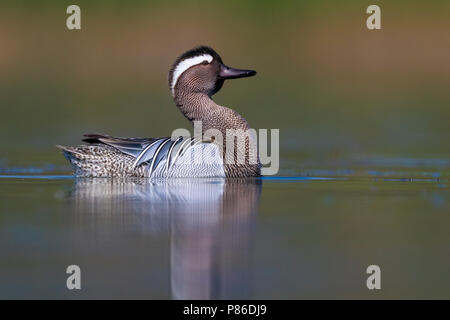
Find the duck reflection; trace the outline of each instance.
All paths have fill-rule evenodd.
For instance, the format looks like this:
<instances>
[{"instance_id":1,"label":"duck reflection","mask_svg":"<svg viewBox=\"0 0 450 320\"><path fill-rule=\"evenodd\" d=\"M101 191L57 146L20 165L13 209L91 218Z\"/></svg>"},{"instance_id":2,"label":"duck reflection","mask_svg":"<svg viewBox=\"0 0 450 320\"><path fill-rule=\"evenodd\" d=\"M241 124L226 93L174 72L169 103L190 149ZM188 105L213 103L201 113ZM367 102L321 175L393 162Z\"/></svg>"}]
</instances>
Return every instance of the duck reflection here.
<instances>
[{"instance_id":1,"label":"duck reflection","mask_svg":"<svg viewBox=\"0 0 450 320\"><path fill-rule=\"evenodd\" d=\"M250 297L250 265L251 240L259 204L261 189L261 179L180 179L156 181L137 180L80 179L75 182L71 197L76 214L76 219L90 219L88 223L96 228L111 220L117 226L118 216L123 227L137 227L143 232L166 236L170 239L170 277L172 297L176 299L212 299L231 298L236 299Z\"/></svg>"}]
</instances>

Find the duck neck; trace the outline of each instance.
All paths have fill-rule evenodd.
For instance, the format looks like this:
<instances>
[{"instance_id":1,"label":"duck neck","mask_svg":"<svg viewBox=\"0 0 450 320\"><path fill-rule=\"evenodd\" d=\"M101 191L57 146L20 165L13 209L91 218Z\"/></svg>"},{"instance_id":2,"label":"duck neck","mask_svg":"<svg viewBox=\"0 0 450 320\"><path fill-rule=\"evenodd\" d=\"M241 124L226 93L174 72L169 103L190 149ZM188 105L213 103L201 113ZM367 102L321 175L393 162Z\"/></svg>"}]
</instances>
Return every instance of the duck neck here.
<instances>
[{"instance_id":1,"label":"duck neck","mask_svg":"<svg viewBox=\"0 0 450 320\"><path fill-rule=\"evenodd\" d=\"M214 110L216 110L221 107L213 101L210 96L204 93L198 92L190 92L188 93L180 91L175 92L174 100L176 104L185 117L191 122L196 121L203 121L207 117L208 113Z\"/></svg>"},{"instance_id":2,"label":"duck neck","mask_svg":"<svg viewBox=\"0 0 450 320\"><path fill-rule=\"evenodd\" d=\"M229 108L217 105L208 94L192 92L191 93L179 92L175 92L174 101L186 118L192 122L201 120L202 136L210 129L215 129L221 131L223 141L215 141L221 148L224 162L225 172L227 177L240 177L259 176L261 165L258 157L256 140L251 139L251 137L246 135L246 131L250 128L246 120L236 112ZM241 131L237 133L240 140L245 141L245 146L235 146L235 148L227 149L227 129L240 129ZM234 161L239 153L244 153L247 161L243 164L238 164ZM249 163L250 156L256 157L256 163Z\"/></svg>"}]
</instances>

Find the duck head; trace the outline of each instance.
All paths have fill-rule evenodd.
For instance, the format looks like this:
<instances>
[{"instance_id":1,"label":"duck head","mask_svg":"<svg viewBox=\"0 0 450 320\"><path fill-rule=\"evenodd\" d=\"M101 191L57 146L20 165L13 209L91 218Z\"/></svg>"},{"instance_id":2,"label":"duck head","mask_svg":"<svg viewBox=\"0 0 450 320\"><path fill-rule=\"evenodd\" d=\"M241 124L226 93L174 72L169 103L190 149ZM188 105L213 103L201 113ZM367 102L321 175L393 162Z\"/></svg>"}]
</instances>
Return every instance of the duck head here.
<instances>
[{"instance_id":1,"label":"duck head","mask_svg":"<svg viewBox=\"0 0 450 320\"><path fill-rule=\"evenodd\" d=\"M175 62L169 73L169 84L172 94L175 99L177 95L183 95L191 93L200 93L208 95L210 97L220 90L225 80L230 79L234 79L248 77L255 75L257 71L242 69L237 69L226 66L217 52L215 52L212 48L204 46L200 46L186 52L179 57Z\"/></svg>"}]
</instances>

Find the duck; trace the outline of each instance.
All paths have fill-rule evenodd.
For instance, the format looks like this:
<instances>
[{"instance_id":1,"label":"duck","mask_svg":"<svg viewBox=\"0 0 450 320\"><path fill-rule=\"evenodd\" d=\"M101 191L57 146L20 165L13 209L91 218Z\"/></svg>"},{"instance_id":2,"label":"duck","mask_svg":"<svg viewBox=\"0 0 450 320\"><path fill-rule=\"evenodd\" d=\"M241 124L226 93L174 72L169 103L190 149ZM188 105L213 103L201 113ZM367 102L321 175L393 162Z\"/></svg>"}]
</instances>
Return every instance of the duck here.
<instances>
[{"instance_id":1,"label":"duck","mask_svg":"<svg viewBox=\"0 0 450 320\"><path fill-rule=\"evenodd\" d=\"M232 68L224 64L219 54L209 46L199 46L185 52L176 59L169 72L168 79L169 88L175 104L179 110L193 125L201 124L201 134L192 136L173 134L169 137L147 138L138 138L116 137L104 134L85 134L83 140L86 144L75 146L56 145L73 167L75 177L103 177L173 178L217 177L234 178L257 177L261 175L261 163L259 159L256 137L247 133L252 129L246 119L233 109L217 104L211 97L222 88L225 80L249 77L256 75L254 70Z\"/></svg>"}]
</instances>

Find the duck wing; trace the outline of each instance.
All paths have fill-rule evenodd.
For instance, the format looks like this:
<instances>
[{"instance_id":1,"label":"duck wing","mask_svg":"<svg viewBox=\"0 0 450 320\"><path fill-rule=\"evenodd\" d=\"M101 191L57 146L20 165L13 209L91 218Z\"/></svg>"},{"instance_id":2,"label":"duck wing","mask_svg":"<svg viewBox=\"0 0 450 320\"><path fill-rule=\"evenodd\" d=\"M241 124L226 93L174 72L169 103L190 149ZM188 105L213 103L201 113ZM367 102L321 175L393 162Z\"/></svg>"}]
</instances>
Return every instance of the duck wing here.
<instances>
[{"instance_id":1,"label":"duck wing","mask_svg":"<svg viewBox=\"0 0 450 320\"><path fill-rule=\"evenodd\" d=\"M148 146L153 143L164 138L133 138L117 137L113 137L108 135L100 134L85 134L83 141L92 144L103 144L108 145L115 148L124 153L134 157L134 158L138 157L141 152Z\"/></svg>"},{"instance_id":2,"label":"duck wing","mask_svg":"<svg viewBox=\"0 0 450 320\"><path fill-rule=\"evenodd\" d=\"M179 155L184 153L189 148L201 142L201 139L188 137L180 137L173 139L169 137L157 138L136 138L114 137L102 134L85 134L83 141L92 144L104 144L112 147L122 152L135 158L133 165L133 167L137 167L143 163L147 163L150 165L149 169L151 173L160 163L164 158L166 161L166 169L175 162Z\"/></svg>"}]
</instances>

